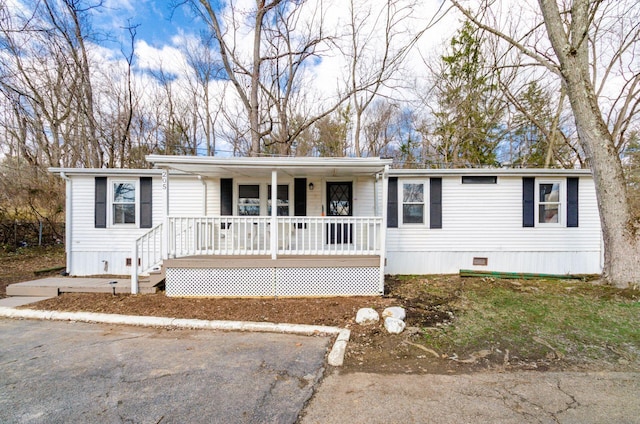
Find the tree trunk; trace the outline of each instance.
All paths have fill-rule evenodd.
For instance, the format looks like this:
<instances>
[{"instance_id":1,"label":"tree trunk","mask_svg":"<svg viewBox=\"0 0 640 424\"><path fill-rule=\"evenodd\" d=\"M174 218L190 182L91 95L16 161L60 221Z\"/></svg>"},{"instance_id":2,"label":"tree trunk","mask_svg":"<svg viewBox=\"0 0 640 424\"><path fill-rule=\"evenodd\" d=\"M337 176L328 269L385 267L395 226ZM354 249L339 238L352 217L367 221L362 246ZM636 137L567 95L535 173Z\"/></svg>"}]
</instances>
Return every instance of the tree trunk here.
<instances>
[{"instance_id":1,"label":"tree trunk","mask_svg":"<svg viewBox=\"0 0 640 424\"><path fill-rule=\"evenodd\" d=\"M627 287L628 282L640 282L640 252L635 224L630 210L626 184L621 163L611 135L601 117L594 93L590 92L591 84L574 80L575 75L568 75L566 80L571 104L574 113L579 136L589 160L595 184L603 234L605 258L603 276L606 280L618 287ZM575 73L568 70L567 74Z\"/></svg>"},{"instance_id":2,"label":"tree trunk","mask_svg":"<svg viewBox=\"0 0 640 424\"><path fill-rule=\"evenodd\" d=\"M589 72L587 42L589 15L589 0L574 0L571 11L572 26L569 35L564 32L556 0L539 0L551 43L560 62L560 73L568 95L573 112L579 137L588 158L596 187L596 191L602 229L605 255L603 278L617 287L626 288L630 282L640 282L640 250L635 223L631 211L621 162L611 134L603 120Z\"/></svg>"},{"instance_id":3,"label":"tree trunk","mask_svg":"<svg viewBox=\"0 0 640 424\"><path fill-rule=\"evenodd\" d=\"M249 156L258 156L260 152L260 140L261 142L259 115L259 104L258 97L260 77L261 59L261 45L262 25L265 12L264 6L264 1L256 1L257 6L254 30L253 53L253 59L251 73L250 102L249 116L251 137L251 146Z\"/></svg>"}]
</instances>

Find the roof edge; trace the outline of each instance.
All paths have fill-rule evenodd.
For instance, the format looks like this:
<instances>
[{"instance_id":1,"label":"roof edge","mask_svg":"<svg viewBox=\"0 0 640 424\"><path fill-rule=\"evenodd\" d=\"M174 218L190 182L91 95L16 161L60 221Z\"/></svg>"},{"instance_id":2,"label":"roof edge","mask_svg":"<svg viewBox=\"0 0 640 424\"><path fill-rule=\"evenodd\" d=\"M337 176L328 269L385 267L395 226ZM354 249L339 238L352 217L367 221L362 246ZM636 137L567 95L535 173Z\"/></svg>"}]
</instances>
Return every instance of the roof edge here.
<instances>
[{"instance_id":1,"label":"roof edge","mask_svg":"<svg viewBox=\"0 0 640 424\"><path fill-rule=\"evenodd\" d=\"M59 174L72 175L94 175L98 176L102 175L106 176L123 175L161 175L162 170L158 169L142 169L120 168L73 168L53 167L49 167L48 172L59 175Z\"/></svg>"},{"instance_id":2,"label":"roof edge","mask_svg":"<svg viewBox=\"0 0 640 424\"><path fill-rule=\"evenodd\" d=\"M591 176L591 169L565 169L543 168L458 168L456 169L389 169L389 175L401 177L422 176L464 176L472 175L487 176L491 175L502 176L550 176L554 175L563 176L572 175Z\"/></svg>"},{"instance_id":3,"label":"roof edge","mask_svg":"<svg viewBox=\"0 0 640 424\"><path fill-rule=\"evenodd\" d=\"M231 166L244 166L264 168L291 167L328 166L359 167L383 166L392 164L392 159L384 159L377 157L264 157L235 157L199 156L148 155L144 158L149 162L155 165L188 164L193 164Z\"/></svg>"}]
</instances>

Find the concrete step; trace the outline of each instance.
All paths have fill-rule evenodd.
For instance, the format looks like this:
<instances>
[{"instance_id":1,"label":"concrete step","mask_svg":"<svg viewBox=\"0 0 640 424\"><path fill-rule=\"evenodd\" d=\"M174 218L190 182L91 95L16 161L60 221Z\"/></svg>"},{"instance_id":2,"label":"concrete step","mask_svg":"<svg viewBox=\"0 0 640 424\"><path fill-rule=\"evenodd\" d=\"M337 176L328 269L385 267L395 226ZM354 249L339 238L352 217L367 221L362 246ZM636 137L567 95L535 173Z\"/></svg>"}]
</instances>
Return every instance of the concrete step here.
<instances>
[{"instance_id":1,"label":"concrete step","mask_svg":"<svg viewBox=\"0 0 640 424\"><path fill-rule=\"evenodd\" d=\"M61 293L113 293L114 286L117 293L130 293L130 281L126 279L116 278L90 278L48 277L42 279L16 283L9 285L6 290L7 296L43 296L52 297L57 296ZM113 281L117 281L115 285L109 284Z\"/></svg>"},{"instance_id":2,"label":"concrete step","mask_svg":"<svg viewBox=\"0 0 640 424\"><path fill-rule=\"evenodd\" d=\"M39 286L27 285L13 284L6 287L6 296L23 296L46 297L54 297L59 296L58 287L50 286Z\"/></svg>"},{"instance_id":3,"label":"concrete step","mask_svg":"<svg viewBox=\"0 0 640 424\"><path fill-rule=\"evenodd\" d=\"M165 272L163 266L159 270L150 272L148 275L140 276L138 283L138 289L140 294L152 294L158 292L158 287L165 279Z\"/></svg>"},{"instance_id":4,"label":"concrete step","mask_svg":"<svg viewBox=\"0 0 640 424\"><path fill-rule=\"evenodd\" d=\"M165 271L163 267L160 270L156 271L150 272L148 277L149 283L151 286L155 286L165 280Z\"/></svg>"},{"instance_id":5,"label":"concrete step","mask_svg":"<svg viewBox=\"0 0 640 424\"><path fill-rule=\"evenodd\" d=\"M127 294L132 292L129 286L119 286L115 285L114 287L108 286L88 287L59 287L58 289L60 294L65 293L114 293L114 288L116 294Z\"/></svg>"},{"instance_id":6,"label":"concrete step","mask_svg":"<svg viewBox=\"0 0 640 424\"><path fill-rule=\"evenodd\" d=\"M156 287L146 287L140 286L138 289L139 294L154 294L158 292L158 288Z\"/></svg>"}]
</instances>

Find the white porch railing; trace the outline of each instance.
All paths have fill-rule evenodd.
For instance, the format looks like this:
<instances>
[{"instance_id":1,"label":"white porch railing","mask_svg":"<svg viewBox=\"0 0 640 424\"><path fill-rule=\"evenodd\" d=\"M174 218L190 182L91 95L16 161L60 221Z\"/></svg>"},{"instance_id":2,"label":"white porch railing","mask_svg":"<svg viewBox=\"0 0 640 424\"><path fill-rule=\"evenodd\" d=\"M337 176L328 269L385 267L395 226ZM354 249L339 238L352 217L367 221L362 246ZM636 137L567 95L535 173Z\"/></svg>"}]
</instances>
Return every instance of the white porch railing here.
<instances>
[{"instance_id":1,"label":"white porch railing","mask_svg":"<svg viewBox=\"0 0 640 424\"><path fill-rule=\"evenodd\" d=\"M227 216L223 217L169 217L167 256L173 258L201 255L271 255L271 216L247 217ZM277 217L277 255L381 255L382 217ZM138 293L138 274L146 273L163 260L163 233L164 227L161 223L134 241L131 280L132 294Z\"/></svg>"},{"instance_id":2,"label":"white porch railing","mask_svg":"<svg viewBox=\"0 0 640 424\"><path fill-rule=\"evenodd\" d=\"M163 225L159 224L137 239L135 240L133 248L131 279L132 294L137 294L137 289L138 275L147 272L155 266L162 262Z\"/></svg>"},{"instance_id":3,"label":"white porch railing","mask_svg":"<svg viewBox=\"0 0 640 424\"><path fill-rule=\"evenodd\" d=\"M220 217L169 217L169 240L168 253L169 257L180 257L194 255L271 255L271 217L265 216L244 217L230 216ZM278 236L277 251L278 255L380 255L382 217L277 217L277 230Z\"/></svg>"}]
</instances>

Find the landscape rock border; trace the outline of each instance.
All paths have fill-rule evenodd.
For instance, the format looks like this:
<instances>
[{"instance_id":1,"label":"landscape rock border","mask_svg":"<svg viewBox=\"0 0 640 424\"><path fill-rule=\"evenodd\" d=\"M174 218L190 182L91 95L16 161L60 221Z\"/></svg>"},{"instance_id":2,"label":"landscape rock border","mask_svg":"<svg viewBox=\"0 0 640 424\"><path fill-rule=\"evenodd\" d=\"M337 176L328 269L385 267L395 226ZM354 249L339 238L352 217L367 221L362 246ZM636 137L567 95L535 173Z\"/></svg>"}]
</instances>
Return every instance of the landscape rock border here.
<instances>
[{"instance_id":1,"label":"landscape rock border","mask_svg":"<svg viewBox=\"0 0 640 424\"><path fill-rule=\"evenodd\" d=\"M337 336L333 346L328 356L328 364L334 366L342 366L347 343L350 337L350 330L327 326L262 322L228 321L174 318L166 317L142 316L80 312L66 312L0 307L0 317L19 319L32 319L112 324L132 325L141 326L192 329L204 329L224 331L239 331L279 333L311 336L318 335Z\"/></svg>"},{"instance_id":2,"label":"landscape rock border","mask_svg":"<svg viewBox=\"0 0 640 424\"><path fill-rule=\"evenodd\" d=\"M397 306L385 308L381 315L383 319L383 325L387 332L391 334L399 334L403 332L406 327L405 319L406 317L406 312L405 308ZM379 323L380 315L374 308L360 308L357 312L355 320L357 324L364 326Z\"/></svg>"}]
</instances>

